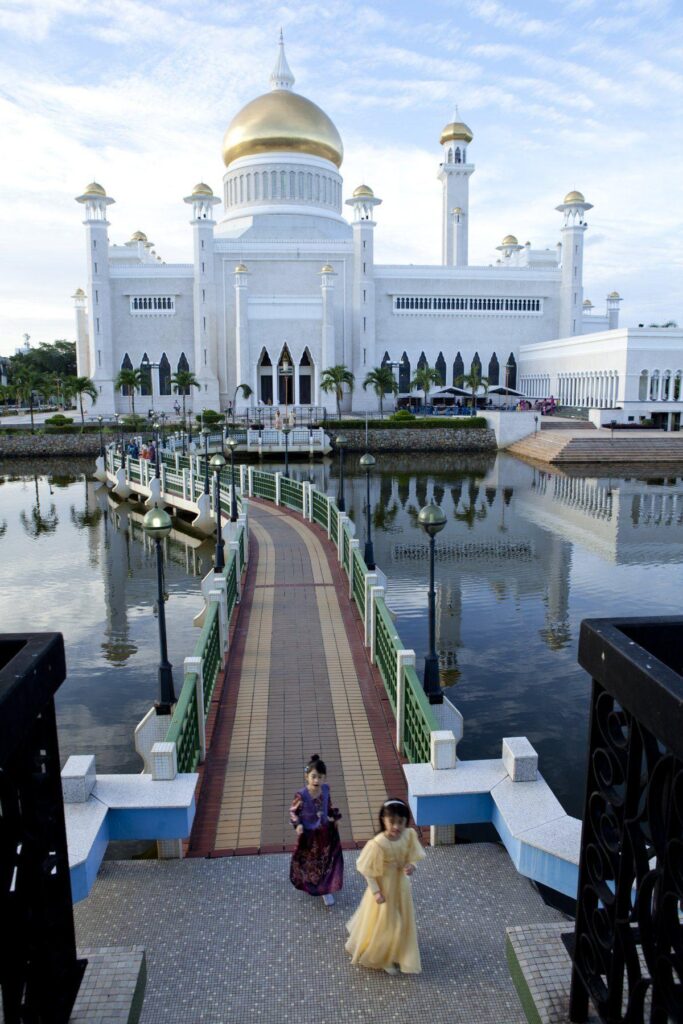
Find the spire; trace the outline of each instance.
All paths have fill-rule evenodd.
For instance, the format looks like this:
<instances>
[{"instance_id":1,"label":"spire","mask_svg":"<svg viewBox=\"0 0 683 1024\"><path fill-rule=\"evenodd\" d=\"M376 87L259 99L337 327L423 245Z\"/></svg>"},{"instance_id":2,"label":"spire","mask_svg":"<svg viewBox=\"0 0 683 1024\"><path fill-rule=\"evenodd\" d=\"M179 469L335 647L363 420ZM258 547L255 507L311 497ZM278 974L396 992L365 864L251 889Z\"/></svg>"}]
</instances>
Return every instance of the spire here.
<instances>
[{"instance_id":1,"label":"spire","mask_svg":"<svg viewBox=\"0 0 683 1024\"><path fill-rule=\"evenodd\" d=\"M295 79L290 69L285 55L282 29L280 29L279 46L278 57L274 68L270 76L270 83L273 90L284 89L291 90L294 83Z\"/></svg>"}]
</instances>

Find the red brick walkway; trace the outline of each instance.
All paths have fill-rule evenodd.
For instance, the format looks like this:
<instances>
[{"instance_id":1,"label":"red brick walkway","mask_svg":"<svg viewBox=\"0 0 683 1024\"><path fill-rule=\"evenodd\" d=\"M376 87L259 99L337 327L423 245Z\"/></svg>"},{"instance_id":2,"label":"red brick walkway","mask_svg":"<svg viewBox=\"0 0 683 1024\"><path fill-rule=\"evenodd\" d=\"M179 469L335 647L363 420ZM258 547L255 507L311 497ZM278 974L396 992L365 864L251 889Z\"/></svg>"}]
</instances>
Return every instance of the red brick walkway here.
<instances>
[{"instance_id":1,"label":"red brick walkway","mask_svg":"<svg viewBox=\"0 0 683 1024\"><path fill-rule=\"evenodd\" d=\"M348 580L336 561L336 551L324 532L290 512L259 501L249 501L250 562L224 680L209 717L210 748L203 770L197 813L188 852L192 856L284 851L293 847L287 811L293 794L303 783L303 767L311 753L318 752L326 762L333 799L344 815L339 829L346 847L361 845L375 832L377 812L386 795L406 796L405 781L393 740L394 721L379 674L370 664L363 642L363 626L354 604L348 600Z\"/></svg>"}]
</instances>

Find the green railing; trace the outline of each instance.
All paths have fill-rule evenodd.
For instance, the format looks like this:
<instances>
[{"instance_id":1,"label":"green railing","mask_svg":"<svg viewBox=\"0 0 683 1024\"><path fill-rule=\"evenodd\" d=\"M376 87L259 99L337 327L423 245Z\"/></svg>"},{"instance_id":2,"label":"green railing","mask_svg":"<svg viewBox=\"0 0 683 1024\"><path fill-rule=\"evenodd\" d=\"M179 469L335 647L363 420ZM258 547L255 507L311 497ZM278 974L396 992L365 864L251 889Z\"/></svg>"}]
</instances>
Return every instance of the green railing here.
<instances>
[{"instance_id":1,"label":"green railing","mask_svg":"<svg viewBox=\"0 0 683 1024\"><path fill-rule=\"evenodd\" d=\"M339 513L336 504L332 504L330 507L330 517L331 539L336 547L338 543L339 529Z\"/></svg>"},{"instance_id":2,"label":"green railing","mask_svg":"<svg viewBox=\"0 0 683 1024\"><path fill-rule=\"evenodd\" d=\"M393 622L383 599L378 598L375 603L375 654L376 660L392 710L396 715L397 707L397 696L396 691L398 662L397 651L401 649Z\"/></svg>"},{"instance_id":3,"label":"green railing","mask_svg":"<svg viewBox=\"0 0 683 1024\"><path fill-rule=\"evenodd\" d=\"M316 490L312 490L313 520L327 531L328 519L328 502L326 497Z\"/></svg>"},{"instance_id":4,"label":"green railing","mask_svg":"<svg viewBox=\"0 0 683 1024\"><path fill-rule=\"evenodd\" d=\"M350 534L346 528L342 527L342 565L349 578L351 575L351 567L350 553L351 549L350 544Z\"/></svg>"},{"instance_id":5,"label":"green railing","mask_svg":"<svg viewBox=\"0 0 683 1024\"><path fill-rule=\"evenodd\" d=\"M403 736L404 753L410 762L417 763L429 762L431 754L430 747L430 735L431 731L438 729L438 724L413 666L406 666L403 673L405 688L404 723Z\"/></svg>"},{"instance_id":6,"label":"green railing","mask_svg":"<svg viewBox=\"0 0 683 1024\"><path fill-rule=\"evenodd\" d=\"M254 470L252 474L253 480L253 492L255 496L275 502L276 494L275 475L264 471Z\"/></svg>"},{"instance_id":7,"label":"green railing","mask_svg":"<svg viewBox=\"0 0 683 1024\"><path fill-rule=\"evenodd\" d=\"M280 482L280 502L285 506L303 513L303 485L299 482L283 476Z\"/></svg>"},{"instance_id":8,"label":"green railing","mask_svg":"<svg viewBox=\"0 0 683 1024\"><path fill-rule=\"evenodd\" d=\"M361 617L365 618L365 577L368 571L365 563L358 549L351 549L352 567L351 565L352 579L352 593Z\"/></svg>"}]
</instances>

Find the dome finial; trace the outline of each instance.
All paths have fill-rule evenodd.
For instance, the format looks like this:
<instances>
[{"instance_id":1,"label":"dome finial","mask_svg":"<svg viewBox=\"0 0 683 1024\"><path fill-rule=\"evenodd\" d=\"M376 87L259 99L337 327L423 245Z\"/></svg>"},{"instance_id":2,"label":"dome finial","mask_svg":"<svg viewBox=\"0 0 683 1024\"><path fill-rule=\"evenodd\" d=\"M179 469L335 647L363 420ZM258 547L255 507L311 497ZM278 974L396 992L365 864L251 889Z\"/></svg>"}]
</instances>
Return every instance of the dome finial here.
<instances>
[{"instance_id":1,"label":"dome finial","mask_svg":"<svg viewBox=\"0 0 683 1024\"><path fill-rule=\"evenodd\" d=\"M279 39L279 48L278 57L274 68L270 76L270 82L273 90L284 89L291 90L295 80L287 61L285 54L283 33L281 27Z\"/></svg>"}]
</instances>

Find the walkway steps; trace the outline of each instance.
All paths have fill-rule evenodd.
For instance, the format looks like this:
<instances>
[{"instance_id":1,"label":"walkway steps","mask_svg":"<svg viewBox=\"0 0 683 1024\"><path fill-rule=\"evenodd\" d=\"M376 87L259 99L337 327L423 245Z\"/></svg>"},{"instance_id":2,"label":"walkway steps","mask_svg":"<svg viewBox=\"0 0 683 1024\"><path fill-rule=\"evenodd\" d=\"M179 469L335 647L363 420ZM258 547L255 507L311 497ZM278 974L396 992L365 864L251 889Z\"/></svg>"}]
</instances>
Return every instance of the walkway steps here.
<instances>
[{"instance_id":1,"label":"walkway steps","mask_svg":"<svg viewBox=\"0 0 683 1024\"><path fill-rule=\"evenodd\" d=\"M535 461L560 465L564 464L619 463L629 464L638 463L670 463L683 462L683 434L657 431L644 431L632 434L625 431L615 431L612 438L609 430L597 430L591 432L560 430L543 430L510 446L507 451L516 456Z\"/></svg>"}]
</instances>

